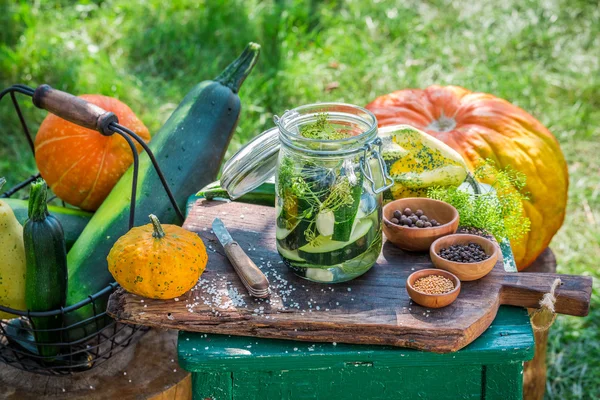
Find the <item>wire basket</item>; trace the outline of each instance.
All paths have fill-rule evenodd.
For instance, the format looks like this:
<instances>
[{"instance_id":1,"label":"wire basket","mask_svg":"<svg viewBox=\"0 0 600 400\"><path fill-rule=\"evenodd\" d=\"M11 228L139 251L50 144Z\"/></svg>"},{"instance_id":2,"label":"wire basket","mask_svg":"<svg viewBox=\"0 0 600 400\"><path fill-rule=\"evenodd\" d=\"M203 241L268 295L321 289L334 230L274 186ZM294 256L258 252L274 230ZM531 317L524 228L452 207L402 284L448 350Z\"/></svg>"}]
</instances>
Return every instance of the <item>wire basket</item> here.
<instances>
[{"instance_id":1,"label":"wire basket","mask_svg":"<svg viewBox=\"0 0 600 400\"><path fill-rule=\"evenodd\" d=\"M111 283L99 292L91 294L86 298L75 304L55 310L43 311L17 310L0 305L0 311L13 314L17 317L10 320L0 320L0 361L19 369L43 375L67 375L91 369L101 364L137 340L149 329L143 326L122 324L110 318L106 311L106 306L109 296L119 287L117 283ZM129 230L134 225L139 159L135 144L136 141L147 153L178 216L183 221L184 217L152 152L141 138L131 130L119 124L116 115L70 94L56 90L47 85L41 85L36 89L23 85L14 85L0 92L0 100L9 94L31 150L34 154L33 141L15 94L31 96L36 107L49 111L64 119L87 128L93 129L106 136L117 134L124 138L130 146L133 156L133 174L129 221ZM0 198L10 197L39 177L39 172L1 194ZM36 329L36 321L58 318L61 322L61 328ZM92 316L81 321L68 318L83 307L90 307L93 311ZM37 334L50 333L61 340L53 343L36 343ZM52 347L54 356L45 356Z\"/></svg>"}]
</instances>

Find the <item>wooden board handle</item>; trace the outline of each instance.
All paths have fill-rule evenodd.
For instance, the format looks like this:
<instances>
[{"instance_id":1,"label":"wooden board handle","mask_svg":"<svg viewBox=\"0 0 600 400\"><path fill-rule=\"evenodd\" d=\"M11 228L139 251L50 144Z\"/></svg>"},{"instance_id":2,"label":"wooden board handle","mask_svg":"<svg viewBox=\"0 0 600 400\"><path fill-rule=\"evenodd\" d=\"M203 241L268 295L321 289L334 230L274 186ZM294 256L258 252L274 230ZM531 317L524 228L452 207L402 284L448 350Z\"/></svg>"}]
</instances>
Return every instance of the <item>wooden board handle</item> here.
<instances>
[{"instance_id":1,"label":"wooden board handle","mask_svg":"<svg viewBox=\"0 0 600 400\"><path fill-rule=\"evenodd\" d=\"M545 293L550 292L551 287L556 278L561 278L562 284L555 292L556 297L555 310L557 313L577 316L586 316L589 311L592 288L592 278L583 276L551 274L547 273L507 273L502 275L503 279L500 300L500 304L518 306L530 308L540 308L539 303Z\"/></svg>"},{"instance_id":2,"label":"wooden board handle","mask_svg":"<svg viewBox=\"0 0 600 400\"><path fill-rule=\"evenodd\" d=\"M238 243L234 241L224 246L225 253L237 272L241 279L247 283L253 290L258 292L267 290L269 286L269 283L266 277L239 245Z\"/></svg>"},{"instance_id":3,"label":"wooden board handle","mask_svg":"<svg viewBox=\"0 0 600 400\"><path fill-rule=\"evenodd\" d=\"M35 91L33 97L33 104L39 108L44 109L64 119L86 128L96 130L105 135L112 135L113 133L107 126L112 122L118 123L118 119L116 115L101 108L81 98L65 92L55 89L45 84L38 87Z\"/></svg>"}]
</instances>

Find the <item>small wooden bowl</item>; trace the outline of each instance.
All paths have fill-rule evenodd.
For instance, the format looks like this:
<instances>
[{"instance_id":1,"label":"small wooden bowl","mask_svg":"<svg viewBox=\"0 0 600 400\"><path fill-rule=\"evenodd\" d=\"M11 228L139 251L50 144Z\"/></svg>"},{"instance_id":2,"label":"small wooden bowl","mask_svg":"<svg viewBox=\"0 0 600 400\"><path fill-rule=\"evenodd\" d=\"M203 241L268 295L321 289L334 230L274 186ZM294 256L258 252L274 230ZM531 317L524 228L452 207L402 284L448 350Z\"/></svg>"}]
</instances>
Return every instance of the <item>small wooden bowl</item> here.
<instances>
[{"instance_id":1,"label":"small wooden bowl","mask_svg":"<svg viewBox=\"0 0 600 400\"><path fill-rule=\"evenodd\" d=\"M499 249L497 245L490 240L477 235L463 234L454 234L437 239L431 246L430 251L430 256L433 263L436 267L450 272L456 275L462 281L471 281L479 279L485 276L494 268L499 256ZM473 263L463 263L447 260L439 256L439 252L444 248L457 244L466 244L471 242L479 244L490 257L484 261Z\"/></svg>"},{"instance_id":2,"label":"small wooden bowl","mask_svg":"<svg viewBox=\"0 0 600 400\"><path fill-rule=\"evenodd\" d=\"M411 299L416 303L424 307L431 308L441 308L449 305L458 297L461 287L461 283L457 276L444 270L434 269L423 269L413 273L406 279L406 289ZM412 286L416 280L429 275L441 275L451 280L454 284L454 289L448 293L440 294L428 294L418 291Z\"/></svg>"},{"instance_id":3,"label":"small wooden bowl","mask_svg":"<svg viewBox=\"0 0 600 400\"><path fill-rule=\"evenodd\" d=\"M459 215L456 209L449 204L444 202L427 198L405 198L393 201L384 206L383 211L383 230L388 240L403 250L412 251L427 251L435 240L443 236L455 233L459 224ZM391 222L395 210L403 211L407 207L415 211L420 208L430 219L434 219L441 224L435 227L423 228L411 228L395 224Z\"/></svg>"}]
</instances>

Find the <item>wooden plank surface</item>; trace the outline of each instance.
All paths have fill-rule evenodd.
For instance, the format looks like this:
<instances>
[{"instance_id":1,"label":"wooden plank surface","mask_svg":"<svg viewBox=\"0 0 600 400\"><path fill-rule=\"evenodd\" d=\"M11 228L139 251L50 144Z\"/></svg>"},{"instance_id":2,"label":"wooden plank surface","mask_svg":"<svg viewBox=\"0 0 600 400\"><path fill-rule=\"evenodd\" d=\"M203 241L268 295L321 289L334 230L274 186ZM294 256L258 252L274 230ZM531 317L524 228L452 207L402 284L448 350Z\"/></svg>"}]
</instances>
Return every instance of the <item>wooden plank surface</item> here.
<instances>
[{"instance_id":1,"label":"wooden plank surface","mask_svg":"<svg viewBox=\"0 0 600 400\"><path fill-rule=\"evenodd\" d=\"M480 365L520 363L533 357L534 342L527 312L522 308L502 306L491 326L475 341L459 351L451 354L440 354L390 346L320 343L270 339L180 331L178 343L178 358L180 366L191 372L233 372L246 370L269 371L336 368L345 363L375 362L378 367L396 368L426 366L443 366L451 368L456 365L474 364Z\"/></svg>"},{"instance_id":2,"label":"wooden plank surface","mask_svg":"<svg viewBox=\"0 0 600 400\"><path fill-rule=\"evenodd\" d=\"M209 249L209 263L198 285L179 299L166 301L145 299L120 290L111 296L107 312L117 319L126 322L190 331L311 341L369 344L383 344L443 352L455 351L467 345L480 335L492 322L500 304L536 307L557 276L553 274L521 274L504 272L500 261L488 276L475 282L464 282L460 296L452 305L441 309L426 309L411 302L404 287L407 276L415 270L433 267L427 254L405 253L386 241L376 265L364 275L347 283L335 284L312 283L297 277L283 264L275 248L275 209L268 207L232 202L198 200L191 210L183 227L199 234ZM266 274L271 284L272 293L270 299L260 300L249 297L211 230L211 223L215 217L221 218L233 236ZM587 315L591 293L591 278L561 275L563 285L558 289L557 312L574 315Z\"/></svg>"}]
</instances>

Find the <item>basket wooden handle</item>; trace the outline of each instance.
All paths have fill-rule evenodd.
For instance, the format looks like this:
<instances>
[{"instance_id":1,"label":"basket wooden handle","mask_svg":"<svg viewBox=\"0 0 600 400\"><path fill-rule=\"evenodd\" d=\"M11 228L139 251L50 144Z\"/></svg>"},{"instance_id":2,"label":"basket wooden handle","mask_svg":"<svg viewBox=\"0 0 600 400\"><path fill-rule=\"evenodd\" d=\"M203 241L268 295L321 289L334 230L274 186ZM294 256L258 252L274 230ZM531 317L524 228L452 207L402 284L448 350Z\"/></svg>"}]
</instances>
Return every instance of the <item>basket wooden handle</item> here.
<instances>
[{"instance_id":1,"label":"basket wooden handle","mask_svg":"<svg viewBox=\"0 0 600 400\"><path fill-rule=\"evenodd\" d=\"M39 108L44 109L64 119L86 128L96 130L105 135L111 135L114 133L108 128L111 122L119 123L116 115L82 99L73 95L53 88L47 84L43 84L36 89L33 96L33 104Z\"/></svg>"}]
</instances>

